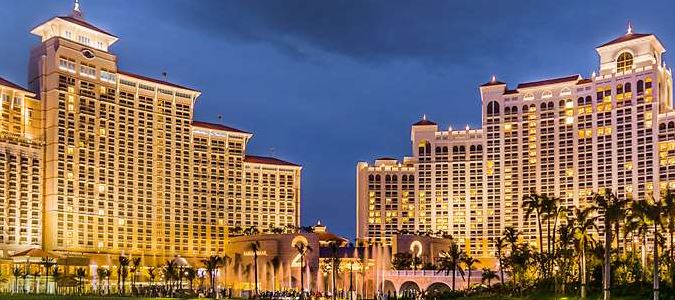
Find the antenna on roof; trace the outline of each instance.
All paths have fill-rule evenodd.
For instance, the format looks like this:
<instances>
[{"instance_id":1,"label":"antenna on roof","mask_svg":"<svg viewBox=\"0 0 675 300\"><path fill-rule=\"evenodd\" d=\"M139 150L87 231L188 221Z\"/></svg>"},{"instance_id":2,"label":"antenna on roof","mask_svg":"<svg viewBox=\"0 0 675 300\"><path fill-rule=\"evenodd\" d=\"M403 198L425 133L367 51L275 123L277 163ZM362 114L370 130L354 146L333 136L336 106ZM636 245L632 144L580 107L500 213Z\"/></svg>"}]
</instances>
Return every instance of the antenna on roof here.
<instances>
[{"instance_id":1,"label":"antenna on roof","mask_svg":"<svg viewBox=\"0 0 675 300\"><path fill-rule=\"evenodd\" d=\"M223 116L224 115L219 114L218 113L217 117L220 123L221 122L222 124Z\"/></svg>"},{"instance_id":2,"label":"antenna on roof","mask_svg":"<svg viewBox=\"0 0 675 300\"><path fill-rule=\"evenodd\" d=\"M168 81L168 73L165 71L166 72L162 72L162 75L165 81Z\"/></svg>"},{"instance_id":3,"label":"antenna on roof","mask_svg":"<svg viewBox=\"0 0 675 300\"><path fill-rule=\"evenodd\" d=\"M493 74L491 78L491 82L494 83L496 82L496 75Z\"/></svg>"},{"instance_id":4,"label":"antenna on roof","mask_svg":"<svg viewBox=\"0 0 675 300\"><path fill-rule=\"evenodd\" d=\"M80 4L79 0L75 0L72 14L74 17L78 17L80 18L82 17L82 13L80 9Z\"/></svg>"},{"instance_id":5,"label":"antenna on roof","mask_svg":"<svg viewBox=\"0 0 675 300\"><path fill-rule=\"evenodd\" d=\"M427 118L426 114L423 114L423 115L422 119L425 120L427 120Z\"/></svg>"},{"instance_id":6,"label":"antenna on roof","mask_svg":"<svg viewBox=\"0 0 675 300\"><path fill-rule=\"evenodd\" d=\"M632 25L630 21L628 21L627 32L626 34L629 35L627 34L632 34L633 30Z\"/></svg>"}]
</instances>

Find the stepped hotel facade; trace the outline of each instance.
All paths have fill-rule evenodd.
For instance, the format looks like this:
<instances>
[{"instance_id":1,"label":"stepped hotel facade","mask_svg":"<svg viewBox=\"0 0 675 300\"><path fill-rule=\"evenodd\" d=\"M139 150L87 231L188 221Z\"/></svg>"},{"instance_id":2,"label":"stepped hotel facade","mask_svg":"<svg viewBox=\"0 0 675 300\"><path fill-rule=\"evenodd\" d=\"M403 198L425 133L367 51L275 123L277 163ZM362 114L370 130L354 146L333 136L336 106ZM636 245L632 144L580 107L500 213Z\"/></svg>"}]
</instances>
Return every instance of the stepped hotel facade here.
<instances>
[{"instance_id":1,"label":"stepped hotel facade","mask_svg":"<svg viewBox=\"0 0 675 300\"><path fill-rule=\"evenodd\" d=\"M275 158L249 155L246 146L252 137L251 133L222 125L193 120L193 111L200 94L198 90L173 83L127 72L118 68L118 58L108 48L118 41L118 37L89 23L83 16L77 4L71 15L53 17L30 31L41 40L30 52L27 87L0 78L0 262L4 262L3 274L8 274L13 255L31 248L39 248L56 255L66 256L85 265L112 265L120 254L144 257L144 265L155 265L179 255L197 264L198 259L225 252L228 228L256 226L260 229L299 225L301 166Z\"/></svg>"},{"instance_id":2,"label":"stepped hotel facade","mask_svg":"<svg viewBox=\"0 0 675 300\"><path fill-rule=\"evenodd\" d=\"M401 159L383 158L357 164L357 238L388 244L392 236L402 231L450 234L473 257L494 258L496 240L508 225L523 231L525 240L537 246L537 227L535 217L526 218L522 199L532 191L560 198L564 206L582 206L588 203L592 193L607 187L622 197L638 200L658 195L664 188L675 187L675 114L672 101L672 73L663 60L664 46L654 34L634 33L630 27L625 34L596 48L599 58L599 70L589 78L576 75L518 84L514 89L494 78L479 87L482 106L482 126L476 129L444 130L426 117L411 126L412 156Z\"/></svg>"}]
</instances>

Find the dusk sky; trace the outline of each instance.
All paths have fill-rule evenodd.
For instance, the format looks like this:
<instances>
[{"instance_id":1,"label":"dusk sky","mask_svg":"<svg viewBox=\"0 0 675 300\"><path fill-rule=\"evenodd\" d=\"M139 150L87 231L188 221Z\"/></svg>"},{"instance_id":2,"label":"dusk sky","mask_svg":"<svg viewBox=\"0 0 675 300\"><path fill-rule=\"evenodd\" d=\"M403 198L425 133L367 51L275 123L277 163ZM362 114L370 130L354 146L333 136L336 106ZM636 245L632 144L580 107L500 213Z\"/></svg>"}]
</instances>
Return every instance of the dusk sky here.
<instances>
[{"instance_id":1,"label":"dusk sky","mask_svg":"<svg viewBox=\"0 0 675 300\"><path fill-rule=\"evenodd\" d=\"M217 123L220 114L225 124L255 133L248 150L249 154L271 155L303 165L302 196L302 223L309 226L319 219L335 232L353 237L355 225L355 166L358 161L370 161L380 156L399 157L410 155L409 126L424 114L444 127L479 127L481 118L478 85L488 81L492 75L514 87L517 83L578 73L587 78L597 66L595 47L625 33L627 21L631 21L635 32L656 34L666 47L675 47L675 3L671 1L475 1L197 1L193 0L131 1L81 0L82 10L88 21L121 37L111 51L118 56L120 69L156 78L166 71L170 81L203 91L195 109L195 119ZM0 0L0 41L0 75L25 86L29 49L40 41L28 32L36 25L56 15L69 14L73 2L67 0L14 1Z\"/></svg>"}]
</instances>

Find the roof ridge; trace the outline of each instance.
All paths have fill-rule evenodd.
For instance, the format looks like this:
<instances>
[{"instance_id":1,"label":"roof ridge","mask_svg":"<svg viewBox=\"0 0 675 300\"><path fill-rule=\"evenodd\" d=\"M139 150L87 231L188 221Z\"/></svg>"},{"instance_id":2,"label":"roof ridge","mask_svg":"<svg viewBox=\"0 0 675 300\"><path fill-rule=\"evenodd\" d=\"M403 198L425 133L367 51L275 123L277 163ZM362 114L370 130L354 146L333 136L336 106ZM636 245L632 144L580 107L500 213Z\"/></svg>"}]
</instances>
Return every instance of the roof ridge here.
<instances>
[{"instance_id":1,"label":"roof ridge","mask_svg":"<svg viewBox=\"0 0 675 300\"><path fill-rule=\"evenodd\" d=\"M166 85L171 86L177 88L184 89L196 92L200 92L201 91L195 89L184 86L171 82L146 76L118 69L117 72L120 74L132 77L143 80Z\"/></svg>"}]
</instances>

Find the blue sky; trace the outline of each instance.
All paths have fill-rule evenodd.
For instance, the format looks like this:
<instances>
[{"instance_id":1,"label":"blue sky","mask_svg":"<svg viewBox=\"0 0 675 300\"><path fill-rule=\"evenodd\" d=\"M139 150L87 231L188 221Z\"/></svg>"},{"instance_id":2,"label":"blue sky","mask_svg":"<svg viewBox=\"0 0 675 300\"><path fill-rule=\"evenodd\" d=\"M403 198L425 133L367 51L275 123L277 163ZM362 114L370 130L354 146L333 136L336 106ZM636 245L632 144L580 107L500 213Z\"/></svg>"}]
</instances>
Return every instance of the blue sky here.
<instances>
[{"instance_id":1,"label":"blue sky","mask_svg":"<svg viewBox=\"0 0 675 300\"><path fill-rule=\"evenodd\" d=\"M111 50L118 56L121 69L157 78L167 71L170 81L200 89L203 93L195 109L196 119L217 122L217 115L223 115L225 124L255 133L248 153L274 156L303 164L302 223L308 225L319 219L341 235L353 236L355 224L355 164L382 156L400 157L410 153L409 126L425 114L445 128L480 124L480 101L477 85L488 81L492 73L512 87L521 82L579 73L586 78L597 66L595 47L624 33L628 20L633 23L635 32L655 33L667 47L675 44L674 2L670 1L531 1L527 0L419 1L265 1L123 0L117 1L81 0L85 19L121 37ZM73 1L62 0L11 1L0 0L0 41L0 75L24 85L29 51L40 40L28 33L34 26L53 16L69 13Z\"/></svg>"}]
</instances>

